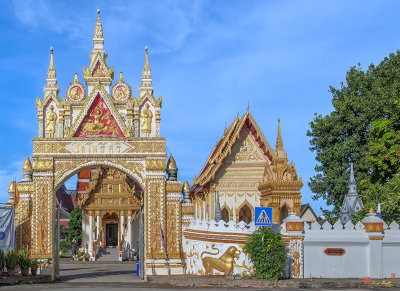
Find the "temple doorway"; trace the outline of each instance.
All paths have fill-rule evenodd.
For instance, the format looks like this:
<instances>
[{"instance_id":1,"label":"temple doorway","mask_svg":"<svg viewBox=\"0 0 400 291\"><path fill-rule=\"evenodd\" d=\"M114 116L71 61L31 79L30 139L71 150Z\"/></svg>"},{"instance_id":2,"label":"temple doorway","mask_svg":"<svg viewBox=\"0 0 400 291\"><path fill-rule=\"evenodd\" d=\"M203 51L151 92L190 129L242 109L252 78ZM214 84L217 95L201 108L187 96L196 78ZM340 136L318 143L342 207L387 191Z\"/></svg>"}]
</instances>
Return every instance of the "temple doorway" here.
<instances>
[{"instance_id":1,"label":"temple doorway","mask_svg":"<svg viewBox=\"0 0 400 291\"><path fill-rule=\"evenodd\" d=\"M116 223L109 223L107 224L106 225L106 246L117 246L118 244L118 224Z\"/></svg>"}]
</instances>

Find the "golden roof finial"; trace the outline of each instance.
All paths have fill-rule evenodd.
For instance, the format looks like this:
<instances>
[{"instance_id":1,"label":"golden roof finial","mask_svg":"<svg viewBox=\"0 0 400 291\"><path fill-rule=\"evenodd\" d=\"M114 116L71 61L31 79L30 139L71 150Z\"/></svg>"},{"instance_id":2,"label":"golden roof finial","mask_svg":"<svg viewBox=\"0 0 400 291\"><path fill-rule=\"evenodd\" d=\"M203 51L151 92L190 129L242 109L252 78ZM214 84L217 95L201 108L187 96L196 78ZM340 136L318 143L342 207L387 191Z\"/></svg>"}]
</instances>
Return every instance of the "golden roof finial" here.
<instances>
[{"instance_id":1,"label":"golden roof finial","mask_svg":"<svg viewBox=\"0 0 400 291\"><path fill-rule=\"evenodd\" d=\"M122 82L124 82L123 77L123 72L120 72L119 80L120 84Z\"/></svg>"},{"instance_id":2,"label":"golden roof finial","mask_svg":"<svg viewBox=\"0 0 400 291\"><path fill-rule=\"evenodd\" d=\"M143 71L144 69L144 71L147 70L145 71L149 70L148 54L148 46L146 46L145 49L145 63Z\"/></svg>"},{"instance_id":3,"label":"golden roof finial","mask_svg":"<svg viewBox=\"0 0 400 291\"><path fill-rule=\"evenodd\" d=\"M374 213L374 209L371 207L369 211L369 213Z\"/></svg>"},{"instance_id":4,"label":"golden roof finial","mask_svg":"<svg viewBox=\"0 0 400 291\"><path fill-rule=\"evenodd\" d=\"M167 163L167 169L169 169L173 168L173 169L177 168L176 163L173 156L171 155L173 154L171 154L169 159Z\"/></svg>"},{"instance_id":5,"label":"golden roof finial","mask_svg":"<svg viewBox=\"0 0 400 291\"><path fill-rule=\"evenodd\" d=\"M22 170L26 170L27 169L31 170L32 169L32 165L30 161L29 157L27 157L24 162L23 165Z\"/></svg>"},{"instance_id":6,"label":"golden roof finial","mask_svg":"<svg viewBox=\"0 0 400 291\"><path fill-rule=\"evenodd\" d=\"M249 113L249 108L250 100L248 99L247 113Z\"/></svg>"},{"instance_id":7,"label":"golden roof finial","mask_svg":"<svg viewBox=\"0 0 400 291\"><path fill-rule=\"evenodd\" d=\"M10 185L9 186L8 192L14 192L15 190L15 181L11 181Z\"/></svg>"},{"instance_id":8,"label":"golden roof finial","mask_svg":"<svg viewBox=\"0 0 400 291\"><path fill-rule=\"evenodd\" d=\"M281 149L283 150L283 140L281 134L280 118L278 118L278 134L276 142L276 150Z\"/></svg>"},{"instance_id":9,"label":"golden roof finial","mask_svg":"<svg viewBox=\"0 0 400 291\"><path fill-rule=\"evenodd\" d=\"M51 45L50 50L50 61L49 70L55 70L54 66L53 53L53 49L54 49Z\"/></svg>"},{"instance_id":10,"label":"golden roof finial","mask_svg":"<svg viewBox=\"0 0 400 291\"><path fill-rule=\"evenodd\" d=\"M74 84L79 83L78 76L78 75L79 74L75 73L73 84L74 82Z\"/></svg>"},{"instance_id":11,"label":"golden roof finial","mask_svg":"<svg viewBox=\"0 0 400 291\"><path fill-rule=\"evenodd\" d=\"M190 186L188 182L189 181L185 181L182 188L182 191L190 190Z\"/></svg>"},{"instance_id":12,"label":"golden roof finial","mask_svg":"<svg viewBox=\"0 0 400 291\"><path fill-rule=\"evenodd\" d=\"M104 44L103 35L103 30L101 21L100 16L100 9L97 9L97 19L95 27L94 37L93 42L96 50L97 49L103 49L103 42ZM96 46L97 44L97 48Z\"/></svg>"}]
</instances>

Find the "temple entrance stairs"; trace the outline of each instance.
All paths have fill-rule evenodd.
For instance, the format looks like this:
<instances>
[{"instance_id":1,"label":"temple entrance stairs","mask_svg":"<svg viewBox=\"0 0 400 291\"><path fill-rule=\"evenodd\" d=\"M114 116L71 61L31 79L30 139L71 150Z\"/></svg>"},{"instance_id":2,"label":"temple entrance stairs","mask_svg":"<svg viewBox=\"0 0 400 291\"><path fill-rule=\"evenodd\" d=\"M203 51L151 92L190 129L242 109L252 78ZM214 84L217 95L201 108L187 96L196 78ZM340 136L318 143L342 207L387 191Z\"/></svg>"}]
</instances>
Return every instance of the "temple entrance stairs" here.
<instances>
[{"instance_id":1,"label":"temple entrance stairs","mask_svg":"<svg viewBox=\"0 0 400 291\"><path fill-rule=\"evenodd\" d=\"M115 247L109 246L107 247L99 250L99 251L96 257L96 261L119 261L119 247Z\"/></svg>"}]
</instances>

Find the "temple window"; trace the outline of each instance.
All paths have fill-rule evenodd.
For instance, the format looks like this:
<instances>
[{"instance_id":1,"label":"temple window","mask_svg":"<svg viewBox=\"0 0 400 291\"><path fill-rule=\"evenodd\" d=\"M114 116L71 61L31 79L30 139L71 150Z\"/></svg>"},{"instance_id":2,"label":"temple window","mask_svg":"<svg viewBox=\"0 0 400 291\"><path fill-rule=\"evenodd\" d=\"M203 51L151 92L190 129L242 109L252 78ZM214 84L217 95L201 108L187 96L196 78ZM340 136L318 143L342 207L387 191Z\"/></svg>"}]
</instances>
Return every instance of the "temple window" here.
<instances>
[{"instance_id":1,"label":"temple window","mask_svg":"<svg viewBox=\"0 0 400 291\"><path fill-rule=\"evenodd\" d=\"M246 203L244 206L243 205L239 211L239 222L242 221L246 222L247 224L251 222L252 220L252 213L250 208Z\"/></svg>"},{"instance_id":2,"label":"temple window","mask_svg":"<svg viewBox=\"0 0 400 291\"><path fill-rule=\"evenodd\" d=\"M222 216L222 220L224 220L226 222L230 221L229 220L229 211L224 207L221 212Z\"/></svg>"}]
</instances>

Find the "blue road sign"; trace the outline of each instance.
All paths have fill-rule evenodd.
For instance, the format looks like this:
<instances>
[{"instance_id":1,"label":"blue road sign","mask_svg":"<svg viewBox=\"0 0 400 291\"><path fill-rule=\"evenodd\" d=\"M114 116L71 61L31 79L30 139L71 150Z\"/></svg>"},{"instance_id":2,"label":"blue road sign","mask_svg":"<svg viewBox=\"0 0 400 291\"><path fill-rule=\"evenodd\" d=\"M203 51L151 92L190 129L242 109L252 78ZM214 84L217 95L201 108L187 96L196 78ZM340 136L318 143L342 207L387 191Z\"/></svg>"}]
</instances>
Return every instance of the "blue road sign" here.
<instances>
[{"instance_id":1,"label":"blue road sign","mask_svg":"<svg viewBox=\"0 0 400 291\"><path fill-rule=\"evenodd\" d=\"M255 207L255 225L258 226L272 226L272 208L270 207Z\"/></svg>"}]
</instances>

